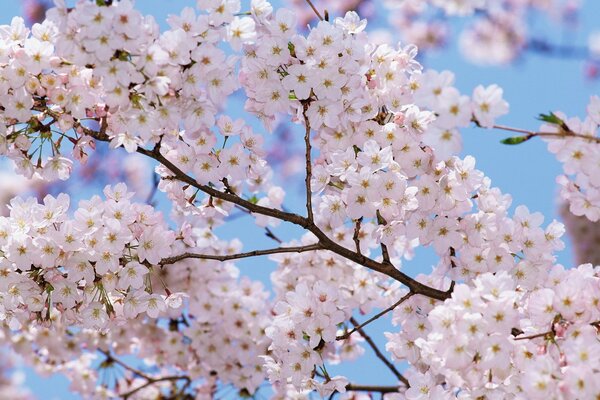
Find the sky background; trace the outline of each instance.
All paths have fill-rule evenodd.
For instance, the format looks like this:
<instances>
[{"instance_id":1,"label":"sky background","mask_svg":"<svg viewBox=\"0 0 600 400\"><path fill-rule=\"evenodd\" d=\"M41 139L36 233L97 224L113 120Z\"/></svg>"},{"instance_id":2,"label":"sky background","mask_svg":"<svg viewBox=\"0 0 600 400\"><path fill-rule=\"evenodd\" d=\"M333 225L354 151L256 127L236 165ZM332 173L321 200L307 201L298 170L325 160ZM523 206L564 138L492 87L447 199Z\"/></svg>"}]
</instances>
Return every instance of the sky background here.
<instances>
[{"instance_id":1,"label":"sky background","mask_svg":"<svg viewBox=\"0 0 600 400\"><path fill-rule=\"evenodd\" d=\"M504 98L510 103L510 113L500 118L497 123L536 131L539 126L536 116L540 113L561 110L569 116L585 117L585 109L590 96L599 92L600 84L596 81L585 80L583 62L576 60L565 60L528 53L509 67L482 67L470 63L461 56L455 43L442 52L429 54L422 60L426 68L449 69L455 73L457 89L469 96L475 86L495 83L504 88ZM503 137L513 136L506 132L473 128L463 130L464 155L471 154L477 159L477 167L492 179L493 185L512 195L514 207L522 203L534 211L541 211L546 217L545 223L558 219L555 178L561 171L561 166L546 150L546 144L536 139L517 146L508 146L498 143ZM577 29L567 33L557 26L538 23L533 31L536 37L543 37L554 43L586 45L589 32L599 29L600 1L587 0L583 5ZM393 377L373 356L332 371L348 375L354 383L393 384ZM41 378L25 367L25 385L41 399L78 399L67 391L68 381L62 377ZM273 243L262 235L259 230L241 217L232 228L219 230L223 237L239 237L245 245L244 250L272 247ZM193 0L137 0L137 6L143 13L154 14L162 29L166 28L165 19L168 14L178 13L184 6L194 6ZM265 259L251 259L238 263L242 273L267 283L274 264ZM436 260L430 252L420 250L414 259L404 264L403 269L413 275L422 271L429 271ZM11 17L22 13L20 0L0 0L3 8L0 14L0 24L10 23ZM386 319L367 327L367 331L383 348L382 331L392 329ZM289 193L284 205L293 209L302 205L296 185L285 190ZM284 239L297 238L298 230L281 226L276 232ZM559 255L559 261L568 267L572 266L570 246ZM230 102L230 113L241 115L242 98ZM458 21L453 26L456 33L463 22ZM376 21L369 21L370 25L380 26ZM87 198L95 194L91 192L82 195ZM257 124L256 132L265 132ZM363 321L367 317L357 317Z\"/></svg>"}]
</instances>

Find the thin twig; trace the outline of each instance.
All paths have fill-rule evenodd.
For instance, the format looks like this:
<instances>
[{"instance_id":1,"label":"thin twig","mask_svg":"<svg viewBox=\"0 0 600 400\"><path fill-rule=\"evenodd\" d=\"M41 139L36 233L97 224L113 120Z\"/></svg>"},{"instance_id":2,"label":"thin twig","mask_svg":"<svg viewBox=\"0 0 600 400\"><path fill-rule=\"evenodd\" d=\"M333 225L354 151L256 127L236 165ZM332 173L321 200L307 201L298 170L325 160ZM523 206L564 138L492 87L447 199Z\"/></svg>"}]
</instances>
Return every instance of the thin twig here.
<instances>
[{"instance_id":1,"label":"thin twig","mask_svg":"<svg viewBox=\"0 0 600 400\"><path fill-rule=\"evenodd\" d=\"M186 380L186 386L188 386L191 381L190 377L186 376L165 376L167 377L156 378L152 378L145 383L140 386L120 395L124 400L128 399L131 396L141 390L156 383L166 381L173 381Z\"/></svg>"},{"instance_id":2,"label":"thin twig","mask_svg":"<svg viewBox=\"0 0 600 400\"><path fill-rule=\"evenodd\" d=\"M305 144L306 177L305 176L306 196L306 201L307 217L310 222L314 220L312 205L312 190L311 186L312 174L311 146L310 137L311 129L309 120L306 114L309 105L308 101L303 101L303 113L305 128L305 134L304 138Z\"/></svg>"},{"instance_id":3,"label":"thin twig","mask_svg":"<svg viewBox=\"0 0 600 400\"><path fill-rule=\"evenodd\" d=\"M529 336L525 336L513 338L513 340L517 341L521 340L525 340L538 338L553 334L553 332L551 331L546 331L548 332L537 333L539 334L534 334Z\"/></svg>"},{"instance_id":4,"label":"thin twig","mask_svg":"<svg viewBox=\"0 0 600 400\"><path fill-rule=\"evenodd\" d=\"M223 262L224 261L245 258L282 253L291 253L295 252L298 253L323 249L319 243L309 245L303 246L283 247L260 250L256 250L248 252L224 255L216 255L192 253L187 252L176 256L164 258L159 262L159 265L169 265L185 259L202 259L215 260Z\"/></svg>"},{"instance_id":5,"label":"thin twig","mask_svg":"<svg viewBox=\"0 0 600 400\"><path fill-rule=\"evenodd\" d=\"M344 340L351 336L355 332L381 317L394 309L414 295L415 293L409 292L399 300L390 306L369 319L361 324L346 332L342 335L336 337L336 340Z\"/></svg>"},{"instance_id":6,"label":"thin twig","mask_svg":"<svg viewBox=\"0 0 600 400\"><path fill-rule=\"evenodd\" d=\"M361 227L362 217L355 221L355 226L353 236L353 240L355 244L357 254L363 254L361 253L360 244L360 238L359 236Z\"/></svg>"},{"instance_id":7,"label":"thin twig","mask_svg":"<svg viewBox=\"0 0 600 400\"><path fill-rule=\"evenodd\" d=\"M108 352L104 350L98 349L98 351L107 357L106 360L107 364L113 363L119 365L125 369L142 378L147 380L151 380L154 378L152 378L143 372L131 366L116 358Z\"/></svg>"},{"instance_id":8,"label":"thin twig","mask_svg":"<svg viewBox=\"0 0 600 400\"><path fill-rule=\"evenodd\" d=\"M306 0L306 1L312 9L316 15L319 19L319 20L323 21L324 19L314 5L311 0Z\"/></svg>"},{"instance_id":9,"label":"thin twig","mask_svg":"<svg viewBox=\"0 0 600 400\"><path fill-rule=\"evenodd\" d=\"M379 349L372 339L361 327L357 328L359 333L371 347L377 356L390 370L408 389L410 386L408 379L401 374L396 368L385 356ZM351 316L350 321L355 327L359 326L358 322Z\"/></svg>"},{"instance_id":10,"label":"thin twig","mask_svg":"<svg viewBox=\"0 0 600 400\"><path fill-rule=\"evenodd\" d=\"M266 236L280 244L284 242L280 239L280 238L275 235L269 227L265 227L265 234Z\"/></svg>"},{"instance_id":11,"label":"thin twig","mask_svg":"<svg viewBox=\"0 0 600 400\"><path fill-rule=\"evenodd\" d=\"M158 174L153 174L153 179L151 192L149 194L146 200L146 204L152 205L152 201L157 191L159 182L160 182L160 178Z\"/></svg>"},{"instance_id":12,"label":"thin twig","mask_svg":"<svg viewBox=\"0 0 600 400\"><path fill-rule=\"evenodd\" d=\"M388 386L366 385L348 384L345 390L352 391L374 392L383 393L396 393L400 390L398 386Z\"/></svg>"},{"instance_id":13,"label":"thin twig","mask_svg":"<svg viewBox=\"0 0 600 400\"><path fill-rule=\"evenodd\" d=\"M297 225L314 234L321 244L323 248L360 265L388 276L407 286L412 292L426 296L430 298L443 301L451 296L451 290L443 291L422 283L407 275L389 264L378 262L341 245L332 239L309 219L297 214L263 206L244 199L236 194L223 192L211 186L200 184L192 177L188 175L158 151L138 147L136 151L157 161L172 173L173 177L163 177L167 179L176 179L201 191L210 196L243 207L250 212L274 218ZM97 132L83 125L76 119L73 126L85 134L99 141L110 142L111 138L106 134L107 124L103 122L101 130ZM37 103L33 108L37 111L44 111L50 116L55 118L60 117L61 113L49 109L42 103Z\"/></svg>"},{"instance_id":14,"label":"thin twig","mask_svg":"<svg viewBox=\"0 0 600 400\"><path fill-rule=\"evenodd\" d=\"M566 131L558 132L543 132L533 131L517 128L501 125L493 125L492 128L502 130L519 133L526 134L526 141L534 137L545 137L568 138L577 138L591 142L600 143L600 137L579 134L570 130Z\"/></svg>"}]
</instances>

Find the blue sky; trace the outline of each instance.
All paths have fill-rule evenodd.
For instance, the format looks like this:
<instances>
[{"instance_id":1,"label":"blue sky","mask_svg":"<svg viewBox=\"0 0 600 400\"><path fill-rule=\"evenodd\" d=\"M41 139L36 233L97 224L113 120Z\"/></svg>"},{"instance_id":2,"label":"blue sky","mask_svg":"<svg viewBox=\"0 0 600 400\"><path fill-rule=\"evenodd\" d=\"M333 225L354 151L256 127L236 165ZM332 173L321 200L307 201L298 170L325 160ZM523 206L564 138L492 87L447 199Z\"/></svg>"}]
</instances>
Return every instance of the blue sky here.
<instances>
[{"instance_id":1,"label":"blue sky","mask_svg":"<svg viewBox=\"0 0 600 400\"><path fill-rule=\"evenodd\" d=\"M460 56L456 45L442 52L428 55L424 62L426 67L438 69L448 69L456 73L456 85L464 94L470 94L475 86L496 83L504 88L504 97L510 104L510 113L499 120L502 124L535 130L539 124L535 118L539 113L560 110L571 116L584 116L589 96L599 92L600 83L587 81L583 76L583 64L578 61L550 58L533 54L528 54L510 67L481 67L469 63ZM498 143L501 139L510 135L505 132L473 128L463 130L464 153L476 156L478 167L492 179L493 184L513 196L513 205L526 204L530 210L541 211L546 217L546 224L558 216L556 210L556 192L555 177L562 171L559 163L546 151L545 144L538 140L533 140L518 146L508 146ZM59 377L47 379L38 377L30 370L26 369L27 385L41 399L74 399L79 398L68 393L66 379ZM392 383L392 375L372 358L348 365L338 371L351 376L357 383ZM145 13L153 14L164 29L166 14L177 13L185 6L193 6L193 0L138 0L137 6ZM580 28L568 35L570 42L585 45L588 32L600 28L597 18L600 13L600 2L588 0L580 16ZM221 232L226 237L239 237L246 245L245 249L271 247L272 243L253 227L248 225L246 229L226 229ZM274 265L263 259L239 262L242 273L266 282ZM415 259L404 267L411 273L429 270L436 260L426 251L420 251ZM0 15L0 24L9 23L12 16L21 14L19 0L2 0L3 11ZM560 42L564 39L559 29L553 30L542 24L536 32L551 41ZM368 328L368 332L381 344L382 333L388 322L381 321ZM571 267L571 254L568 248L559 255L560 262ZM278 232L285 238L293 238L299 231L280 227ZM235 101L230 104L233 109L241 110L241 101ZM291 199L291 207L299 202Z\"/></svg>"}]
</instances>

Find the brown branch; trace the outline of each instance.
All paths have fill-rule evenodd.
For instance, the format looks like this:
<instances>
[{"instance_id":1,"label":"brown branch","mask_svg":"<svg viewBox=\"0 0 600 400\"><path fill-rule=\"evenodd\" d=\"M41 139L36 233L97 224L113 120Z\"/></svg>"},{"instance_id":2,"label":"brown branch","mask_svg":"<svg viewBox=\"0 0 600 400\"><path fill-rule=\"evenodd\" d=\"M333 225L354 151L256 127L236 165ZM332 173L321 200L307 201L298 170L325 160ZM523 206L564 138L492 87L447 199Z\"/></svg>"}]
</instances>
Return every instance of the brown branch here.
<instances>
[{"instance_id":1,"label":"brown branch","mask_svg":"<svg viewBox=\"0 0 600 400\"><path fill-rule=\"evenodd\" d=\"M287 212L258 205L243 199L236 195L222 192L210 186L198 184L194 179L186 174L161 154L156 154L151 151L139 147L137 151L154 159L162 164L172 172L177 179L199 189L209 195L241 206L252 212L268 216L300 226L313 233L319 240L324 249L329 250L349 260L390 277L404 284L413 292L438 300L444 300L450 297L451 291L442 291L423 284L398 270L392 265L379 263L363 255L353 251L337 243L330 238L311 221L297 214Z\"/></svg>"},{"instance_id":2,"label":"brown branch","mask_svg":"<svg viewBox=\"0 0 600 400\"><path fill-rule=\"evenodd\" d=\"M361 253L360 244L360 240L359 236L361 227L362 217L355 221L355 226L353 236L353 240L355 244L357 254L363 254Z\"/></svg>"},{"instance_id":3,"label":"brown branch","mask_svg":"<svg viewBox=\"0 0 600 400\"><path fill-rule=\"evenodd\" d=\"M324 19L314 5L311 0L306 0L306 1L312 9L313 11L319 19L319 20L323 21Z\"/></svg>"},{"instance_id":4,"label":"brown branch","mask_svg":"<svg viewBox=\"0 0 600 400\"><path fill-rule=\"evenodd\" d=\"M154 378L116 358L107 351L100 349L98 351L107 357L105 361L106 365L116 364L138 376L148 381L138 387L120 395L123 399L127 399L134 394L139 391L158 382L167 381L171 381L186 380L186 383L182 389L183 392L191 383L191 378L187 376L175 376L177 375Z\"/></svg>"},{"instance_id":5,"label":"brown branch","mask_svg":"<svg viewBox=\"0 0 600 400\"><path fill-rule=\"evenodd\" d=\"M202 259L215 260L223 262L229 260L253 257L281 253L290 253L294 252L298 253L323 249L319 243L309 245L304 246L284 247L250 251L250 252L222 255L201 254L195 253L184 253L176 256L164 258L159 262L159 265L169 265L185 259Z\"/></svg>"},{"instance_id":6,"label":"brown branch","mask_svg":"<svg viewBox=\"0 0 600 400\"><path fill-rule=\"evenodd\" d=\"M188 386L191 381L191 378L187 376L174 376L169 376L158 378L152 378L145 383L140 386L120 395L125 400L139 391L147 387L159 382L168 381L173 381L186 380L186 386Z\"/></svg>"},{"instance_id":7,"label":"brown branch","mask_svg":"<svg viewBox=\"0 0 600 400\"><path fill-rule=\"evenodd\" d=\"M311 183L312 175L311 146L310 137L311 129L309 120L306 114L307 110L308 110L309 102L305 100L302 104L303 104L303 113L305 128L305 134L304 138L305 144L306 177L305 176L306 196L306 202L307 216L308 220L312 222L314 219L312 205L312 192Z\"/></svg>"},{"instance_id":8,"label":"brown branch","mask_svg":"<svg viewBox=\"0 0 600 400\"><path fill-rule=\"evenodd\" d=\"M352 330L348 331L342 335L336 337L336 340L344 340L346 339L355 332L381 317L394 309L414 295L414 293L410 292L404 296L399 300L395 303L384 310L380 312L366 321L359 325L354 327Z\"/></svg>"},{"instance_id":9,"label":"brown branch","mask_svg":"<svg viewBox=\"0 0 600 400\"><path fill-rule=\"evenodd\" d=\"M443 301L451 296L451 290L443 291L424 284L414 279L397 269L393 265L378 262L357 252L351 250L339 244L330 238L310 220L297 214L262 206L242 198L235 194L223 192L211 186L199 184L195 179L188 175L161 154L156 148L152 150L138 147L136 151L157 161L173 173L174 178L199 190L210 196L241 206L251 212L274 218L300 226L316 236L323 248L365 267L388 276L406 285L412 292L426 296L430 298ZM75 120L74 124L75 128L81 129L83 133L99 141L109 142L110 138L106 133L106 123L102 123L100 131L97 132L82 125L79 121ZM53 117L60 117L59 113L40 106L38 111L43 111Z\"/></svg>"},{"instance_id":10,"label":"brown branch","mask_svg":"<svg viewBox=\"0 0 600 400\"><path fill-rule=\"evenodd\" d=\"M525 336L513 338L513 340L517 341L521 340L525 340L539 338L551 335L555 332L551 331L546 331L548 332L537 333L539 334L534 334L529 336Z\"/></svg>"},{"instance_id":11,"label":"brown branch","mask_svg":"<svg viewBox=\"0 0 600 400\"><path fill-rule=\"evenodd\" d=\"M545 137L568 138L577 138L591 142L600 143L600 137L579 134L570 130L564 130L560 132L545 132L533 131L501 125L493 125L492 128L502 130L519 133L525 134L525 140L528 140L534 137Z\"/></svg>"},{"instance_id":12,"label":"brown branch","mask_svg":"<svg viewBox=\"0 0 600 400\"><path fill-rule=\"evenodd\" d=\"M383 243L381 243L381 247L383 262L387 264L392 264L391 261L387 246Z\"/></svg>"},{"instance_id":13,"label":"brown branch","mask_svg":"<svg viewBox=\"0 0 600 400\"><path fill-rule=\"evenodd\" d=\"M141 377L147 380L152 380L152 378L146 374L139 370L131 366L116 358L107 351L100 349L97 350L107 357L105 361L108 365L112 364L116 364L131 372L136 375Z\"/></svg>"},{"instance_id":14,"label":"brown branch","mask_svg":"<svg viewBox=\"0 0 600 400\"><path fill-rule=\"evenodd\" d=\"M399 386L387 386L367 385L349 384L346 386L346 390L351 391L375 392L382 393L395 393L399 392Z\"/></svg>"},{"instance_id":15,"label":"brown branch","mask_svg":"<svg viewBox=\"0 0 600 400\"><path fill-rule=\"evenodd\" d=\"M409 389L410 386L408 379L402 375L390 361L383 354L379 349L370 336L361 328L356 320L352 316L349 321L356 327L359 333L365 340L370 346L373 350L378 358L384 363L397 378L399 380Z\"/></svg>"},{"instance_id":16,"label":"brown branch","mask_svg":"<svg viewBox=\"0 0 600 400\"><path fill-rule=\"evenodd\" d=\"M284 242L281 239L275 235L269 227L265 227L265 231L266 231L265 235L271 239L275 241L280 244Z\"/></svg>"}]
</instances>

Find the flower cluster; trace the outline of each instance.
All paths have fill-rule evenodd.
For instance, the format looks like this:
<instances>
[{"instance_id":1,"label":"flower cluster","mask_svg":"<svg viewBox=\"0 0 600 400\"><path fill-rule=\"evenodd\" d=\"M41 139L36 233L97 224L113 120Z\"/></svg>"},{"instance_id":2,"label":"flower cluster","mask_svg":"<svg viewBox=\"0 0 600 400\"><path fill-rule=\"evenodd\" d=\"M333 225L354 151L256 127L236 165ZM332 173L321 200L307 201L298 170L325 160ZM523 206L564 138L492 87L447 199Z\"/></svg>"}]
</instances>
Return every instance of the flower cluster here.
<instances>
[{"instance_id":1,"label":"flower cluster","mask_svg":"<svg viewBox=\"0 0 600 400\"><path fill-rule=\"evenodd\" d=\"M518 398L523 395L532 399L550 398L560 391L564 399L591 398L598 395L600 389L595 384L596 374L600 373L600 363L594 355L598 349L596 325L600 314L591 304L598 299L598 270L587 264L571 270L565 270L559 266L547 270L535 289L525 292L519 289L514 278L505 272L482 275L473 281L474 286L457 285L451 299L436 307L428 306L418 300L396 312L396 319L417 338L411 341L399 334L388 334L388 350L399 360L408 360L416 368L411 374L411 388L405 392L406 399L419 399L434 395L438 398L449 398L459 391L470 397L500 396L504 398Z\"/></svg>"},{"instance_id":2,"label":"flower cluster","mask_svg":"<svg viewBox=\"0 0 600 400\"><path fill-rule=\"evenodd\" d=\"M560 112L541 117L547 122L538 129L548 144L548 149L563 165L564 174L556 178L560 188L560 197L568 203L570 212L577 216L584 216L594 223L600 219L600 181L597 169L600 158L600 140L597 135L598 127L600 123L600 98L593 96L587 108L587 116L583 121L577 117L569 118Z\"/></svg>"},{"instance_id":3,"label":"flower cluster","mask_svg":"<svg viewBox=\"0 0 600 400\"><path fill-rule=\"evenodd\" d=\"M478 0L350 0L321 1L317 0L313 2L318 9L327 9L330 15L340 15L350 10L357 10L361 16L376 19L387 18L389 26L385 29L379 29L377 33L387 39L398 36L403 41L417 45L423 52L434 51L448 46L453 40L453 34L457 30L453 23L459 17L463 19L457 36L460 49L465 58L473 63L494 65L512 63L527 51L543 54L560 54L560 50L554 48L552 43L537 35L531 25L533 20L538 21L543 20L557 28L572 29L577 27L579 14L586 12L582 1L497 0L492 1ZM588 50L583 46L567 50L587 60L592 69L596 70L600 51L598 32L592 32L588 39ZM300 0L287 0L287 5L295 11L301 21L301 26L306 26L308 22L315 20L315 13Z\"/></svg>"},{"instance_id":4,"label":"flower cluster","mask_svg":"<svg viewBox=\"0 0 600 400\"><path fill-rule=\"evenodd\" d=\"M336 339L337 326L348 318L349 311L340 300L337 288L322 281L316 281L311 287L305 282L299 283L294 290L286 293L286 299L278 302L274 307L275 317L266 331L266 335L273 341L269 348L272 354L265 356L265 366L271 382L282 391L289 382L299 391L307 389L317 389L322 396L328 396L335 390L345 393L345 387L348 382L344 377L329 377L323 368L323 361L332 343ZM321 383L313 378L314 370L318 365L325 375L326 381Z\"/></svg>"},{"instance_id":5,"label":"flower cluster","mask_svg":"<svg viewBox=\"0 0 600 400\"><path fill-rule=\"evenodd\" d=\"M170 256L175 234L167 229L161 214L149 206L129 202L132 193L123 184L105 188L106 201L97 196L81 202L72 219L68 218L69 196L62 194L55 198L48 194L41 205L32 198L25 200L14 198L10 204L10 216L0 218L1 281L0 296L2 300L1 315L14 330L32 318L47 319L57 310L66 318L76 324L101 329L108 327L109 321L135 317L144 312L155 318L166 308L165 297L146 292L145 278L151 266L159 263L163 257Z\"/></svg>"},{"instance_id":6,"label":"flower cluster","mask_svg":"<svg viewBox=\"0 0 600 400\"><path fill-rule=\"evenodd\" d=\"M477 86L470 97L455 89L453 73L422 70L415 45L374 44L357 13L319 22L304 35L296 32L297 15L286 9L275 11L265 0L253 0L246 11L238 0L205 0L168 18L170 29L161 33L155 20L134 10L131 0L80 2L70 9L59 0L47 20L28 29L19 17L0 29L0 153L14 160L23 176L66 179L73 169L73 159L84 162L99 141L156 159L159 188L172 203L172 230L153 206L135 203L125 184L105 187L104 196L82 201L70 217L68 195L46 196L43 201L12 199L8 217L0 217L0 322L13 347L42 372L62 371L73 381L73 390L91 398L128 398L183 397L192 392L199 398L213 398L217 385L233 385L241 396L253 395L267 377L279 398L307 397L314 389L324 396L357 388L344 377L329 375L326 364L355 358L362 353L352 312L366 313L377 307L391 308L400 297L406 300L393 314L402 331L386 334L394 359L410 362L409 387L391 397L412 399L491 396L541 398L560 392L566 398L588 398L597 394L597 381L598 271L588 264L569 271L555 264L554 252L563 248L563 225L555 221L543 227L543 216L520 205L509 215L511 201L475 165L474 157L456 157L461 148L460 129L473 123L490 129L508 109L501 88ZM564 165L563 194L574 214L598 220L595 132L600 119L600 99L593 97L585 123L552 113L541 130ZM245 110L271 129L285 113L304 128L306 175L306 217L284 209L285 191L273 183L274 170L266 163L265 136L255 133L248 122L221 111L238 87L246 93ZM309 230L299 241L290 241L277 248L243 253L240 241L220 241L215 231L237 207L278 243L283 243L270 229L283 220ZM231 260L269 254L278 266L272 275L274 302L261 284L242 277ZM431 274L412 278L400 271L402 259L412 257L416 246L431 246L441 260ZM490 46L480 51L483 58L490 49L508 60L522 43L517 22L500 37L502 52ZM466 14L486 6L483 1L430 1L450 14ZM514 8L491 10L485 21L508 20L529 2L517 2ZM116 358L130 353L155 367L139 371ZM98 384L99 369L125 368L112 384ZM484 40L491 33L483 28L476 40ZM73 146L72 156L65 156L65 146Z\"/></svg>"},{"instance_id":7,"label":"flower cluster","mask_svg":"<svg viewBox=\"0 0 600 400\"><path fill-rule=\"evenodd\" d=\"M220 241L205 228L186 225L177 234L177 241L170 240L174 232L162 229L160 215L150 212L150 206L130 203L124 187L106 189L108 200L103 204L98 198L94 204L99 212L94 219L96 231L114 227L110 217L117 213L122 223L135 217L127 226L131 237L122 252L119 269L99 274L97 261L84 261L88 255L82 247L72 252L64 247L59 247L61 254L56 267L41 269L34 279L18 271L6 271L12 281L19 279L20 285L12 284L6 296L2 292L3 304L12 300L19 290L23 300L14 311L4 310L8 322L21 317L22 327L15 323L6 325L6 334L10 334L12 344L26 360L43 373L61 371L72 381L71 389L88 398L110 397L136 390L134 398L144 399L164 392L166 384L145 386L146 380L126 369L113 388L98 385L97 361L101 356L82 351L98 349L101 353L120 355L134 354L159 370L147 375L181 375L193 372L193 379L217 379L223 384L232 384L242 393L254 393L265 378L261 356L266 354L270 340L263 334L270 321L268 295L259 282L239 278L239 270L231 263L221 263L215 260L182 259L160 268L150 263L158 263L149 252L157 252L171 241L168 254L157 255L158 258L195 251L211 254L231 254L240 251L240 243ZM80 215L90 209L81 208L75 212L75 221L68 220L62 213L63 223L55 222L58 231L48 230L46 235L59 238L68 225L76 224ZM97 239L99 246L112 237L108 231L91 237L75 229L72 233L76 241ZM116 368L115 362L108 358L102 362L101 369ZM31 208L35 215L47 215L46 209L40 205ZM42 286L47 288L36 301L35 295L26 295L25 288L40 293ZM29 303L53 308L34 312ZM68 289L72 289L73 307L66 303ZM43 324L33 324L24 319L37 316ZM85 227L90 219L83 219Z\"/></svg>"}]
</instances>

